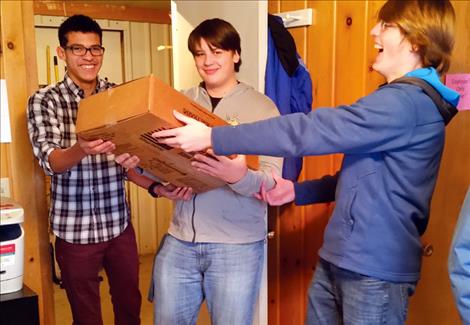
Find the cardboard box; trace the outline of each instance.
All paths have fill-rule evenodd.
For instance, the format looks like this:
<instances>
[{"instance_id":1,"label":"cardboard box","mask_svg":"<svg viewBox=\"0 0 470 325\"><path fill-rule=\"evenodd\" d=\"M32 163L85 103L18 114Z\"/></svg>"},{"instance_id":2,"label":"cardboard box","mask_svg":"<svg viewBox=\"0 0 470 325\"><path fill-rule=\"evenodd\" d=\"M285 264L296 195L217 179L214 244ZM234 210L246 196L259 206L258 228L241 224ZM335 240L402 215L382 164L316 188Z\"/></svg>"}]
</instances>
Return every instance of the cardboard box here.
<instances>
[{"instance_id":1,"label":"cardboard box","mask_svg":"<svg viewBox=\"0 0 470 325\"><path fill-rule=\"evenodd\" d=\"M222 181L206 174L196 171L190 164L194 154L159 143L150 135L156 131L184 125L174 118L172 111L176 110L209 126L215 126L228 125L225 121L158 79L152 75L126 83L89 97L82 100L79 105L76 127L77 134L88 141L98 139L109 140L116 144L115 154L128 153L138 156L141 161L139 166L163 180L178 186L190 186L196 193L206 191L225 185ZM258 160L256 156L247 157L247 163L250 168L257 169Z\"/></svg>"}]
</instances>

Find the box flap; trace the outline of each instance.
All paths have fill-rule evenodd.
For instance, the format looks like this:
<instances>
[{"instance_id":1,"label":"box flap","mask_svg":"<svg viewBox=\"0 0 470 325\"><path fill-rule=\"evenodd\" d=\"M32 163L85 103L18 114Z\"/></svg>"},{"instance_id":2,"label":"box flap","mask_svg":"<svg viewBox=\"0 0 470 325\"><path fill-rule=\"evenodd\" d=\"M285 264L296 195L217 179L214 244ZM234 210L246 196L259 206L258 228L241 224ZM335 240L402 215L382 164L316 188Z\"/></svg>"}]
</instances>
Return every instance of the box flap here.
<instances>
[{"instance_id":1,"label":"box flap","mask_svg":"<svg viewBox=\"0 0 470 325\"><path fill-rule=\"evenodd\" d=\"M76 132L79 133L88 130L93 129L107 125L112 125L136 115L145 113L149 111L149 101L150 77L143 78L111 88L106 91L88 97L80 101L77 115Z\"/></svg>"}]
</instances>

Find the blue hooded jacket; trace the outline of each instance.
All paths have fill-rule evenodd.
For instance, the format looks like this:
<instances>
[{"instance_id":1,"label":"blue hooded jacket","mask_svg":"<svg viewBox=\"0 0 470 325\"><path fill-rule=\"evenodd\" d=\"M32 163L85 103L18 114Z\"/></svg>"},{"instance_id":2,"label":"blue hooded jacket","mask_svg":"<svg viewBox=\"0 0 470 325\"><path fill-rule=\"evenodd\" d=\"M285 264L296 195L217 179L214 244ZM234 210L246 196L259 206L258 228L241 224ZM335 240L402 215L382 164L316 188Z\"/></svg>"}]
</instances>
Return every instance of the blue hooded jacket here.
<instances>
[{"instance_id":1,"label":"blue hooded jacket","mask_svg":"<svg viewBox=\"0 0 470 325\"><path fill-rule=\"evenodd\" d=\"M309 73L301 59L297 54L294 39L284 27L280 17L269 15L268 20L269 27L268 36L268 51L265 81L265 94L273 100L282 116L283 115L299 112L307 113L311 111L312 101L312 82ZM301 172L303 160L302 157L285 157L283 164L283 170L282 175L284 178L296 181Z\"/></svg>"},{"instance_id":2,"label":"blue hooded jacket","mask_svg":"<svg viewBox=\"0 0 470 325\"><path fill-rule=\"evenodd\" d=\"M392 282L413 282L419 279L422 251L420 237L427 227L431 199L435 186L444 145L445 131L444 119L438 107L420 86L402 83L391 83L349 105L343 105L336 108L319 108L306 115L299 113L235 127L217 127L212 130L212 143L216 154L259 154L277 156L300 156L344 153L342 166L337 175L295 184L296 204L308 204L336 200L335 209L324 234L324 243L319 252L320 257L339 267L361 274ZM458 102L458 94L440 83L437 73L432 67L411 72L426 75L426 79L447 102Z\"/></svg>"}]
</instances>

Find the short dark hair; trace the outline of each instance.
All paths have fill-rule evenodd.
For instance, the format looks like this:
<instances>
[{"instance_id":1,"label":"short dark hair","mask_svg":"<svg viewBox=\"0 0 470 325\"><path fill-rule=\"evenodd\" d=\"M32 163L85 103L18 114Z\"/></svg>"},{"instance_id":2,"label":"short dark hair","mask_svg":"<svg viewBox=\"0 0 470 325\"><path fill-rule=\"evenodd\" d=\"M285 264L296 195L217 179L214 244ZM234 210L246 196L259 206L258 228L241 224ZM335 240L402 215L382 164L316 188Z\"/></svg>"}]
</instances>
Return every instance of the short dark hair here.
<instances>
[{"instance_id":1,"label":"short dark hair","mask_svg":"<svg viewBox=\"0 0 470 325\"><path fill-rule=\"evenodd\" d=\"M73 15L68 18L61 24L59 28L58 33L59 42L61 47L65 47L68 41L67 37L67 33L72 32L95 33L99 36L100 44L102 43L102 30L98 23L90 17L83 15Z\"/></svg>"},{"instance_id":2,"label":"short dark hair","mask_svg":"<svg viewBox=\"0 0 470 325\"><path fill-rule=\"evenodd\" d=\"M200 45L201 39L203 39L211 46L222 49L227 51L231 50L241 55L241 42L239 34L231 24L221 19L215 18L213 19L208 19L199 24L190 34L188 40L188 49L194 56L196 53L196 47ZM241 64L241 57L238 62L234 64L235 71L238 72Z\"/></svg>"}]
</instances>

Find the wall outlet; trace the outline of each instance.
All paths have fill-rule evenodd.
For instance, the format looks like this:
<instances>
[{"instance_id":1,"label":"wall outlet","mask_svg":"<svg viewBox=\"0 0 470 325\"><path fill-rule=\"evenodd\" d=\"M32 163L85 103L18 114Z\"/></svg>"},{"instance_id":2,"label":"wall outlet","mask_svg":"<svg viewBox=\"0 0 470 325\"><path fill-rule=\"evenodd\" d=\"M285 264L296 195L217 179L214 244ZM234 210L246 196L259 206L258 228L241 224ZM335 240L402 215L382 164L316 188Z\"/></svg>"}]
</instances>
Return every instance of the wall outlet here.
<instances>
[{"instance_id":1,"label":"wall outlet","mask_svg":"<svg viewBox=\"0 0 470 325\"><path fill-rule=\"evenodd\" d=\"M0 178L0 196L3 197L10 197L10 187L9 178L5 177L6 178Z\"/></svg>"}]
</instances>

